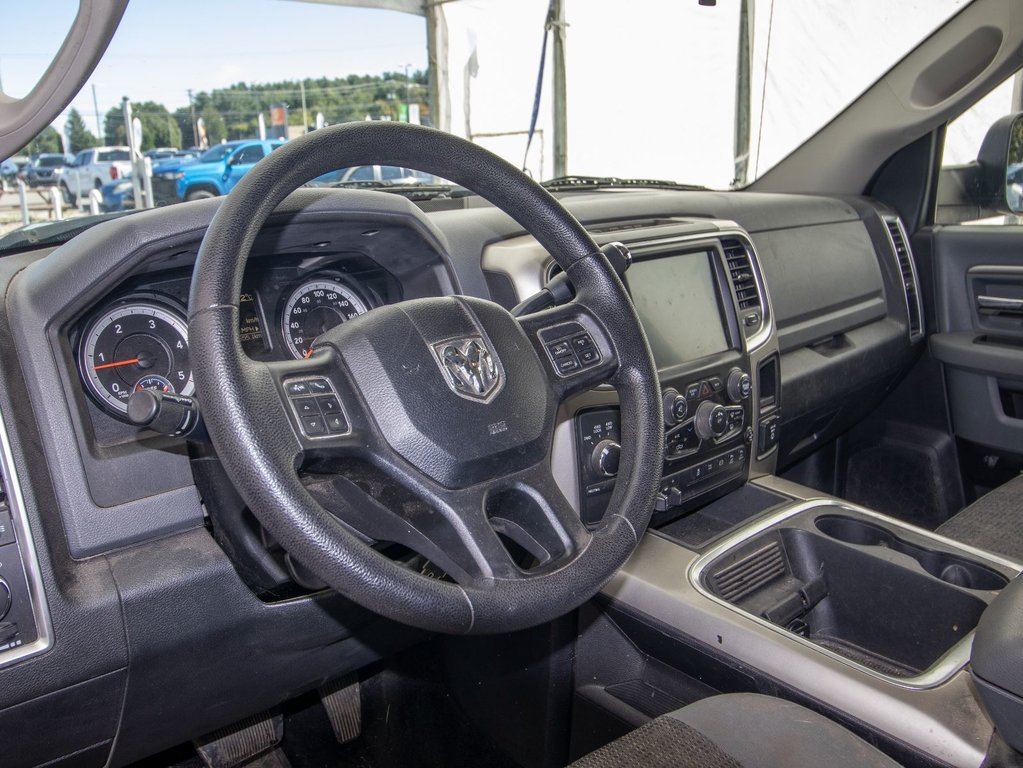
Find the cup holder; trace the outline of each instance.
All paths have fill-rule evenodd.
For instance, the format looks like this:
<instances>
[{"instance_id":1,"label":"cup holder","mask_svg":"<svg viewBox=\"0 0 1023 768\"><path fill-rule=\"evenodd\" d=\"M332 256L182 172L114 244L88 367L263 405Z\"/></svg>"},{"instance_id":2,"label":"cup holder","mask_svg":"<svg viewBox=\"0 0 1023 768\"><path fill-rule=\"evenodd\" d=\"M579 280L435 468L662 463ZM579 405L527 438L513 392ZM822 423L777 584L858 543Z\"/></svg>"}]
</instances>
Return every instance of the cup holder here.
<instances>
[{"instance_id":1,"label":"cup holder","mask_svg":"<svg viewBox=\"0 0 1023 768\"><path fill-rule=\"evenodd\" d=\"M979 590L1000 590L1009 584L1008 578L988 567L971 560L950 553L933 550L906 541L880 525L843 515L821 515L814 520L817 530L829 537L852 545L885 547L914 558L926 572L939 579L956 586Z\"/></svg>"}]
</instances>

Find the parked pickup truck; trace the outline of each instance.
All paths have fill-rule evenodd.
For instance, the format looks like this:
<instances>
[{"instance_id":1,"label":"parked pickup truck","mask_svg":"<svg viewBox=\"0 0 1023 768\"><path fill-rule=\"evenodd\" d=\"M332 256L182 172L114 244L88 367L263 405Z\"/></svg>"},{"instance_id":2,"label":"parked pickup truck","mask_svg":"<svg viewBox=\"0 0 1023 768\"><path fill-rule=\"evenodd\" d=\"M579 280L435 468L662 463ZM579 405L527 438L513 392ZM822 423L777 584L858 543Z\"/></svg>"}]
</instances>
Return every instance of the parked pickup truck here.
<instances>
[{"instance_id":1,"label":"parked pickup truck","mask_svg":"<svg viewBox=\"0 0 1023 768\"><path fill-rule=\"evenodd\" d=\"M80 151L61 176L60 187L67 203L74 205L78 199L86 197L92 189L99 189L106 183L130 176L131 171L130 150L125 145L111 147L96 147Z\"/></svg>"},{"instance_id":2,"label":"parked pickup truck","mask_svg":"<svg viewBox=\"0 0 1023 768\"><path fill-rule=\"evenodd\" d=\"M280 140L247 140L232 143L232 149L215 160L203 161L207 156L213 154L213 148L197 162L182 167L175 175L176 186L175 191L176 197L181 200L192 200L217 196L225 194L232 189L246 172L271 151L280 147L284 142ZM160 194L155 194L158 200Z\"/></svg>"}]
</instances>

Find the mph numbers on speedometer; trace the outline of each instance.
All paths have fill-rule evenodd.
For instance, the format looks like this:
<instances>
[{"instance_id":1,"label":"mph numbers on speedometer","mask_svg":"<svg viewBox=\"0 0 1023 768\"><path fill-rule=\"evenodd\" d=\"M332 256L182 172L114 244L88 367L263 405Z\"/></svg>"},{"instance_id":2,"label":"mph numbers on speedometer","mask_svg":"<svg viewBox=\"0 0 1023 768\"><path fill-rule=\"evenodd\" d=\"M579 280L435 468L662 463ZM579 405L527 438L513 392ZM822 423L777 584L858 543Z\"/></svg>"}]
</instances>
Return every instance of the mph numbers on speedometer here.
<instances>
[{"instance_id":1,"label":"mph numbers on speedometer","mask_svg":"<svg viewBox=\"0 0 1023 768\"><path fill-rule=\"evenodd\" d=\"M88 390L102 406L116 415L126 415L128 398L138 389L156 389L190 396L194 388L190 364L186 325L183 316L163 304L146 300L131 300L112 307L91 322L82 337L79 353L79 364L82 378Z\"/></svg>"},{"instance_id":2,"label":"mph numbers on speedometer","mask_svg":"<svg viewBox=\"0 0 1023 768\"><path fill-rule=\"evenodd\" d=\"M297 287L290 295L285 305L282 318L283 337L292 355L296 358L308 357L313 341L320 335L343 322L367 311L367 304L349 288L336 280L320 278L308 281Z\"/></svg>"}]
</instances>

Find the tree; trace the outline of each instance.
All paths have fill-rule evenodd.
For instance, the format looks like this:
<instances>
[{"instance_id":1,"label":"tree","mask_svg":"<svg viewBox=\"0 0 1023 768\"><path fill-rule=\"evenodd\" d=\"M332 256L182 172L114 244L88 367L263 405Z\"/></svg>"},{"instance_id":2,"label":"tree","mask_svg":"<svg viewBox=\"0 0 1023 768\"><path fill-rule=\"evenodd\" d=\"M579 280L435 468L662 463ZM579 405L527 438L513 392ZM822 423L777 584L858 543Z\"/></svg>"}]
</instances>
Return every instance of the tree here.
<instances>
[{"instance_id":1,"label":"tree","mask_svg":"<svg viewBox=\"0 0 1023 768\"><path fill-rule=\"evenodd\" d=\"M163 105L150 101L131 104L133 118L138 118L142 124L142 144L140 149L144 151L152 148L168 146L181 147L182 132L174 117ZM127 144L122 107L113 107L106 113L105 124L106 141L112 145L122 145Z\"/></svg>"},{"instance_id":2,"label":"tree","mask_svg":"<svg viewBox=\"0 0 1023 768\"><path fill-rule=\"evenodd\" d=\"M68 140L70 153L76 153L84 149L97 146L98 140L87 128L81 114L75 109L71 109L68 115L66 129Z\"/></svg>"},{"instance_id":3,"label":"tree","mask_svg":"<svg viewBox=\"0 0 1023 768\"><path fill-rule=\"evenodd\" d=\"M44 130L33 139L22 151L30 155L46 153L63 153L63 148L61 138L57 130L51 126L47 126Z\"/></svg>"}]
</instances>

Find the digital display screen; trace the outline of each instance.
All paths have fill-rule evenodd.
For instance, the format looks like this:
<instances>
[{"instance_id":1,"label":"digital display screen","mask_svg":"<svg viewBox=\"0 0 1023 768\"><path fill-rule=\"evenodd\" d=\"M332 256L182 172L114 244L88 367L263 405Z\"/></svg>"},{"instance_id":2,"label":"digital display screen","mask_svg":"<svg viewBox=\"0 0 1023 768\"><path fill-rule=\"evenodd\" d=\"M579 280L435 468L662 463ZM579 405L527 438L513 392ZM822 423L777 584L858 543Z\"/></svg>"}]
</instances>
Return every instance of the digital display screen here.
<instances>
[{"instance_id":1,"label":"digital display screen","mask_svg":"<svg viewBox=\"0 0 1023 768\"><path fill-rule=\"evenodd\" d=\"M242 349L249 355L257 355L266 351L266 343L260 313L255 294L244 290L239 297L239 332Z\"/></svg>"},{"instance_id":2,"label":"digital display screen","mask_svg":"<svg viewBox=\"0 0 1023 768\"><path fill-rule=\"evenodd\" d=\"M662 369L681 363L728 350L731 346L726 336L712 264L713 252L703 251L635 262L626 273L626 281L658 367Z\"/></svg>"}]
</instances>

